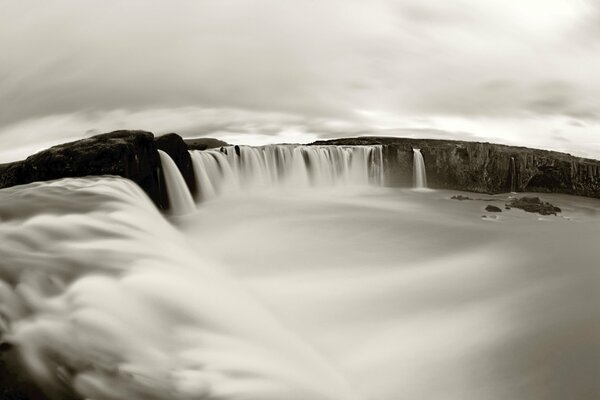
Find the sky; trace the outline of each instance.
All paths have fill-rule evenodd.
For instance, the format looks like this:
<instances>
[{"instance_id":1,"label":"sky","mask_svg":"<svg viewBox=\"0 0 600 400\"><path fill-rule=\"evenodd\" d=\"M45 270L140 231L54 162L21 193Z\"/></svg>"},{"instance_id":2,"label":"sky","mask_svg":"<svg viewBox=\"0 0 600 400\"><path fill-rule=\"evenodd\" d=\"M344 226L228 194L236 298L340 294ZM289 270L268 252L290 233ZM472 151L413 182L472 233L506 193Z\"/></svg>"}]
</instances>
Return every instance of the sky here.
<instances>
[{"instance_id":1,"label":"sky","mask_svg":"<svg viewBox=\"0 0 600 400\"><path fill-rule=\"evenodd\" d=\"M226 0L11 0L0 0L0 163L18 159L51 145L117 129L144 129L159 135L174 131L185 137L217 137L234 144L305 143L316 139L368 135L458 139L504 143L563 151L600 160L600 0Z\"/></svg>"}]
</instances>

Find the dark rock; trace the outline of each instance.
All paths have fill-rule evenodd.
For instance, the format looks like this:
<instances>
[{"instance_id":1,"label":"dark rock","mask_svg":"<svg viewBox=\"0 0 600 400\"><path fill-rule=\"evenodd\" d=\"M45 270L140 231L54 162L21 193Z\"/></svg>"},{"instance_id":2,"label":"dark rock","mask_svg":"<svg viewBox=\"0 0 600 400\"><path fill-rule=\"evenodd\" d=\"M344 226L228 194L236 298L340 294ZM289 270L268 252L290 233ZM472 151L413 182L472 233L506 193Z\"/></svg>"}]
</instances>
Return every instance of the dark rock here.
<instances>
[{"instance_id":1,"label":"dark rock","mask_svg":"<svg viewBox=\"0 0 600 400\"><path fill-rule=\"evenodd\" d=\"M505 206L505 207L506 210L510 210L512 208L508 206Z\"/></svg>"},{"instance_id":2,"label":"dark rock","mask_svg":"<svg viewBox=\"0 0 600 400\"><path fill-rule=\"evenodd\" d=\"M486 143L445 140L382 137L357 137L314 142L313 145L383 145L384 181L387 186L404 187L412 187L413 165L413 148L420 148L426 165L428 185L432 188L445 189L494 194L515 191L553 192L600 198L600 161L582 158L558 152Z\"/></svg>"},{"instance_id":3,"label":"dark rock","mask_svg":"<svg viewBox=\"0 0 600 400\"><path fill-rule=\"evenodd\" d=\"M170 133L156 138L155 141L157 148L167 153L174 161L181 173L192 195L196 196L198 191L192 160L185 141L178 135L174 133Z\"/></svg>"},{"instance_id":4,"label":"dark rock","mask_svg":"<svg viewBox=\"0 0 600 400\"><path fill-rule=\"evenodd\" d=\"M235 145L234 148L236 155L239 156L241 155L240 147L237 145Z\"/></svg>"},{"instance_id":5,"label":"dark rock","mask_svg":"<svg viewBox=\"0 0 600 400\"><path fill-rule=\"evenodd\" d=\"M469 197L461 195L455 195L450 198L452 199L461 201L468 200L474 200Z\"/></svg>"},{"instance_id":6,"label":"dark rock","mask_svg":"<svg viewBox=\"0 0 600 400\"><path fill-rule=\"evenodd\" d=\"M506 206L522 209L525 211L533 213L538 213L542 215L556 215L556 213L561 212L561 209L547 202L543 202L539 197L527 197L523 197L511 200L511 202Z\"/></svg>"},{"instance_id":7,"label":"dark rock","mask_svg":"<svg viewBox=\"0 0 600 400\"><path fill-rule=\"evenodd\" d=\"M38 381L31 374L28 367L24 364L22 356L18 352L17 347L13 347L0 353L0 399L3 400L76 400L81 399L73 390L63 385L49 385L42 387Z\"/></svg>"},{"instance_id":8,"label":"dark rock","mask_svg":"<svg viewBox=\"0 0 600 400\"><path fill-rule=\"evenodd\" d=\"M121 130L55 146L35 154L22 161L6 164L0 166L0 188L29 183L36 181L44 181L70 177L80 177L98 175L116 175L131 179L144 190L160 209L168 209L168 200L158 154L152 133L144 131L137 131Z\"/></svg>"},{"instance_id":9,"label":"dark rock","mask_svg":"<svg viewBox=\"0 0 600 400\"><path fill-rule=\"evenodd\" d=\"M213 148L217 148L225 146L229 146L229 144L221 140L214 138L196 138L192 139L184 139L184 141L190 150L204 150Z\"/></svg>"},{"instance_id":10,"label":"dark rock","mask_svg":"<svg viewBox=\"0 0 600 400\"><path fill-rule=\"evenodd\" d=\"M499 207L492 205L487 205L485 209L486 211L491 212L502 212L502 211Z\"/></svg>"}]
</instances>

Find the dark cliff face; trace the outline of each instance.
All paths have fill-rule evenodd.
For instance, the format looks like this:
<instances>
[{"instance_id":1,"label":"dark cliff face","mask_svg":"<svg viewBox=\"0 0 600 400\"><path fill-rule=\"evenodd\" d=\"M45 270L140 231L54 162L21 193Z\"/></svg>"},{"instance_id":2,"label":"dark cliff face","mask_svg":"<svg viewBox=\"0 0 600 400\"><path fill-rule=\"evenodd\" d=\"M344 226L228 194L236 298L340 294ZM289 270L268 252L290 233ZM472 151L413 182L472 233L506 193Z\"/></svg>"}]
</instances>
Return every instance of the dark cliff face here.
<instances>
[{"instance_id":1,"label":"dark cliff face","mask_svg":"<svg viewBox=\"0 0 600 400\"><path fill-rule=\"evenodd\" d=\"M155 138L157 148L167 153L174 161L181 173L190 191L194 197L197 196L198 190L191 157L188 150L188 147L182 138L178 135L174 133L171 133Z\"/></svg>"},{"instance_id":2,"label":"dark cliff face","mask_svg":"<svg viewBox=\"0 0 600 400\"><path fill-rule=\"evenodd\" d=\"M383 145L384 168L386 185L391 186L408 187L412 186L413 165L413 148L420 149L425 161L428 183L431 188L450 189L484 193L500 193L514 191L553 192L600 198L600 161L581 158L557 152L486 143L440 140L393 138L363 137L314 142L323 145Z\"/></svg>"},{"instance_id":3,"label":"dark cliff face","mask_svg":"<svg viewBox=\"0 0 600 400\"><path fill-rule=\"evenodd\" d=\"M35 154L21 161L0 166L0 188L29 183L36 181L44 181L68 177L79 177L95 175L116 175L128 178L137 183L161 209L167 209L169 205L159 157L152 133L143 131L129 131L123 130L99 135L84 139L55 146Z\"/></svg>"}]
</instances>

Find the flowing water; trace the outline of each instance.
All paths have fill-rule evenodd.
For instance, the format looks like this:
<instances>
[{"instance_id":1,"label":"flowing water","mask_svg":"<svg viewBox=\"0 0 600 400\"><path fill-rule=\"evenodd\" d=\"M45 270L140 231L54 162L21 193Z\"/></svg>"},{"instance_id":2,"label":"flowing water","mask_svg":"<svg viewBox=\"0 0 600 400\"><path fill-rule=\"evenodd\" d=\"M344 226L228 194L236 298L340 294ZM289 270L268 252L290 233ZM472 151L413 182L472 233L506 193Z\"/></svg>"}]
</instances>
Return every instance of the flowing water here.
<instances>
[{"instance_id":1,"label":"flowing water","mask_svg":"<svg viewBox=\"0 0 600 400\"><path fill-rule=\"evenodd\" d=\"M166 183L170 207L172 213L179 215L190 213L196 209L193 198L187 186L183 177L179 171L177 166L168 154L161 150L158 150Z\"/></svg>"},{"instance_id":2,"label":"flowing water","mask_svg":"<svg viewBox=\"0 0 600 400\"><path fill-rule=\"evenodd\" d=\"M188 215L165 218L135 184L120 178L102 177L38 183L0 190L0 329L2 340L13 345L27 370L48 395L63 399L70 392L88 399L221 399L276 400L341 399L387 400L410 399L592 399L600 395L600 269L600 200L558 195L542 196L563 209L561 216L542 217L511 208L494 217L484 212L486 204L503 205L509 195L484 196L488 201L456 201L449 198L457 192L391 189L378 186L378 148L328 150L286 147L240 148L241 160L230 147L227 152L192 152L195 168L204 167L201 205Z\"/></svg>"},{"instance_id":3,"label":"flowing water","mask_svg":"<svg viewBox=\"0 0 600 400\"><path fill-rule=\"evenodd\" d=\"M194 168L203 200L209 200L221 194L244 193L261 191L275 187L291 189L319 187L381 185L383 180L382 146L317 146L272 145L261 147L239 146L240 157L232 146L224 150L191 151Z\"/></svg>"},{"instance_id":4,"label":"flowing water","mask_svg":"<svg viewBox=\"0 0 600 400\"><path fill-rule=\"evenodd\" d=\"M422 154L420 150L415 148L413 151L413 171L414 189L427 189L427 182L425 164Z\"/></svg>"}]
</instances>

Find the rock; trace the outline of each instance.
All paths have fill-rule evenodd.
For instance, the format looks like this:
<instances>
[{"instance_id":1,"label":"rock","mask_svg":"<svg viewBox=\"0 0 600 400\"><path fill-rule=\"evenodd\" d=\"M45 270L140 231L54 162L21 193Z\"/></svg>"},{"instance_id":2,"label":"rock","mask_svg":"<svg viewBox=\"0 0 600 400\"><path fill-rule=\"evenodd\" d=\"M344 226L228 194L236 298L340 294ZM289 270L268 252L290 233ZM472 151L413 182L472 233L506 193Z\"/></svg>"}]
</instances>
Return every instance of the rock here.
<instances>
[{"instance_id":1,"label":"rock","mask_svg":"<svg viewBox=\"0 0 600 400\"><path fill-rule=\"evenodd\" d=\"M379 137L357 137L314 142L313 145L383 145L382 152L384 160L384 181L387 186L400 187L412 187L413 164L412 160L413 148L420 148L426 165L428 185L433 188L495 194L516 191L553 192L600 198L600 161L578 157L558 152L486 143L445 140Z\"/></svg>"},{"instance_id":2,"label":"rock","mask_svg":"<svg viewBox=\"0 0 600 400\"><path fill-rule=\"evenodd\" d=\"M32 374L29 367L25 365L22 355L18 353L17 347L12 347L0 353L0 399L5 400L51 400L55 399L68 400L77 400L82 399L74 391L65 385L46 385L42 387L37 379Z\"/></svg>"},{"instance_id":3,"label":"rock","mask_svg":"<svg viewBox=\"0 0 600 400\"><path fill-rule=\"evenodd\" d=\"M198 190L191 157L189 153L187 144L180 136L174 133L170 133L156 138L155 141L157 148L167 153L174 161L181 173L192 195L196 197Z\"/></svg>"},{"instance_id":4,"label":"rock","mask_svg":"<svg viewBox=\"0 0 600 400\"><path fill-rule=\"evenodd\" d=\"M452 199L461 201L468 200L474 200L469 197L461 195L455 195L450 198Z\"/></svg>"},{"instance_id":5,"label":"rock","mask_svg":"<svg viewBox=\"0 0 600 400\"><path fill-rule=\"evenodd\" d=\"M229 146L229 144L221 140L214 138L196 138L192 139L184 139L184 141L190 150L204 150L213 148L217 148L227 146Z\"/></svg>"},{"instance_id":6,"label":"rock","mask_svg":"<svg viewBox=\"0 0 600 400\"><path fill-rule=\"evenodd\" d=\"M70 177L80 177L98 175L117 175L130 179L139 185L149 196L159 208L164 209L168 208L168 199L164 183L159 157L152 132L121 130L94 136L88 138L55 146L37 153L21 161L0 166L0 188L29 183L36 181L44 181Z\"/></svg>"},{"instance_id":7,"label":"rock","mask_svg":"<svg viewBox=\"0 0 600 400\"><path fill-rule=\"evenodd\" d=\"M506 206L522 209L525 211L533 213L538 213L542 215L556 215L556 213L561 212L561 209L547 202L543 202L539 197L525 197L514 199Z\"/></svg>"},{"instance_id":8,"label":"rock","mask_svg":"<svg viewBox=\"0 0 600 400\"><path fill-rule=\"evenodd\" d=\"M237 145L235 145L234 148L234 150L236 154L238 157L241 156L241 151L239 146Z\"/></svg>"},{"instance_id":9,"label":"rock","mask_svg":"<svg viewBox=\"0 0 600 400\"><path fill-rule=\"evenodd\" d=\"M502 211L499 207L492 205L487 205L485 209L486 211L491 212L502 212Z\"/></svg>"}]
</instances>

